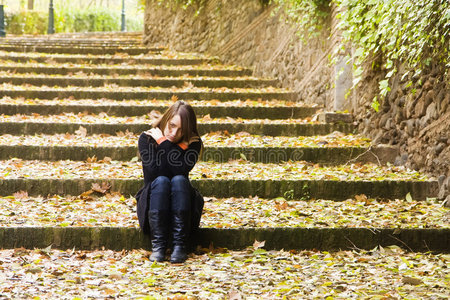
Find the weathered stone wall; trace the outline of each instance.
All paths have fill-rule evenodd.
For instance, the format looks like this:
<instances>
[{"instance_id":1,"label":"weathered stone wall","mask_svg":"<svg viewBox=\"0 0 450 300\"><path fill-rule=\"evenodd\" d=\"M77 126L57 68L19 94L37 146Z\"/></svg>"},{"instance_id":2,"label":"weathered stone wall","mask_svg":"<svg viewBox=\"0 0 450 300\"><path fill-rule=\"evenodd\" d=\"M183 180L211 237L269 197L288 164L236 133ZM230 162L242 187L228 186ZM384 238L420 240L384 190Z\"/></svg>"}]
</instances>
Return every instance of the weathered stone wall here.
<instances>
[{"instance_id":1,"label":"weathered stone wall","mask_svg":"<svg viewBox=\"0 0 450 300\"><path fill-rule=\"evenodd\" d=\"M298 99L325 106L329 110L340 109L341 105L336 101L344 92L342 86L335 89L335 84L341 82L334 77L340 67L329 66L328 57L340 43L339 32L335 30L336 26L335 12L333 7L328 26L318 37L310 40L306 43L301 42L296 34L299 28L287 23L276 8L264 6L259 0L240 1L236 0L208 0L203 8L191 7L185 10L175 6L167 7L167 0L162 6L155 0L147 0L145 19L145 43L164 45L179 51L198 52L221 57L224 62L250 67L256 76L277 78L281 86L289 88L298 93ZM414 78L412 87L406 87L410 78L400 79L403 75L402 70L391 82L391 91L376 113L370 105L374 96L378 94L378 83L384 74L382 70L372 70L371 66L367 66L364 79L357 90L353 91L350 102L344 105L354 114L359 126L359 131L379 143L398 145L401 151L396 163L428 172L440 180L440 197L444 198L449 194L450 186L450 99L449 86L450 78L443 78L443 68L435 65L420 78Z\"/></svg>"},{"instance_id":2,"label":"weathered stone wall","mask_svg":"<svg viewBox=\"0 0 450 300\"><path fill-rule=\"evenodd\" d=\"M196 16L198 7L192 6L185 10L174 6L167 7L168 3L160 4L155 0L147 0L147 5L145 17L145 43L164 45L179 51L198 52L220 57L222 61L251 68L256 76L264 76L278 79L281 85L289 88L298 93L298 99L322 105L332 106L332 91L330 82L333 76L334 68L328 65L328 55L332 50L329 30L325 30L320 36L305 43L301 42L296 34L297 29L280 18L280 11L271 6L265 6L258 0L243 1L237 0L213 0L205 1L205 5Z\"/></svg>"},{"instance_id":3,"label":"weathered stone wall","mask_svg":"<svg viewBox=\"0 0 450 300\"><path fill-rule=\"evenodd\" d=\"M399 145L401 156L397 158L396 164L403 165L431 174L439 180L440 186L439 197L443 199L449 195L450 186L450 74L445 76L444 66L435 65L425 72L422 76L415 78L406 77L401 81L404 72L400 71L390 82L391 90L380 106L378 113L370 105L373 98L378 92L378 82L383 73L367 69L361 87L355 91L354 96L357 105L354 114L359 124L359 131L372 138L378 144ZM413 82L412 86L407 87L410 80Z\"/></svg>"}]
</instances>

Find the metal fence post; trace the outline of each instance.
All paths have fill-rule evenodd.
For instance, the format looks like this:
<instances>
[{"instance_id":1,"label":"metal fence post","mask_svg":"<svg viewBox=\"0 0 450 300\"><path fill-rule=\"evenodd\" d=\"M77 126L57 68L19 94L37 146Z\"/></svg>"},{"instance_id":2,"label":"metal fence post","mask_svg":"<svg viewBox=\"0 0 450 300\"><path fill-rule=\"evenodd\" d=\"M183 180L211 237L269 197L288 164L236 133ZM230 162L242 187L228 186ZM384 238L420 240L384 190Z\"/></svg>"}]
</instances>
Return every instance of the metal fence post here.
<instances>
[{"instance_id":1,"label":"metal fence post","mask_svg":"<svg viewBox=\"0 0 450 300\"><path fill-rule=\"evenodd\" d=\"M50 0L49 7L48 25L48 34L53 34L55 33L54 18L54 13L53 0Z\"/></svg>"},{"instance_id":2,"label":"metal fence post","mask_svg":"<svg viewBox=\"0 0 450 300\"><path fill-rule=\"evenodd\" d=\"M122 0L122 5L121 22L121 30L122 32L126 31L126 27L125 20L126 22L125 13L125 0Z\"/></svg>"},{"instance_id":3,"label":"metal fence post","mask_svg":"<svg viewBox=\"0 0 450 300\"><path fill-rule=\"evenodd\" d=\"M5 22L4 7L3 0L2 3L0 5L0 37L5 37L6 35L5 26Z\"/></svg>"}]
</instances>

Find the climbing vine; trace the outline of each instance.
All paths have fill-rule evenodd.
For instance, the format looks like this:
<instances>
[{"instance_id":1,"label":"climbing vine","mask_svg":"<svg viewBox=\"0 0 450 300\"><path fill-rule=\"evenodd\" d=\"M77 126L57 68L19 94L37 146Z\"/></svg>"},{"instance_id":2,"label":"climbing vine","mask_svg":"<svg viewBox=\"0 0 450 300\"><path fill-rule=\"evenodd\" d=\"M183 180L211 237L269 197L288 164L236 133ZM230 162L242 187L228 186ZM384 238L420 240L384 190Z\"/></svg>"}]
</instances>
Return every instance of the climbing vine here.
<instances>
[{"instance_id":1,"label":"climbing vine","mask_svg":"<svg viewBox=\"0 0 450 300\"><path fill-rule=\"evenodd\" d=\"M425 68L429 67L431 63L446 65L446 73L450 65L450 3L446 0L431 0L427 1L405 0L333 0L343 10L338 16L340 20L339 28L343 31L344 42L350 42L354 49L352 56L354 65L354 87L358 85L362 77L363 69L363 63L372 61L372 67L375 67L375 58L381 57L382 66L376 66L385 71L385 76L379 82L380 94L373 100L372 107L377 111L380 102L390 90L389 79L398 72L398 67L401 63L407 69L402 75L402 79L409 78L413 80L417 80Z\"/></svg>"},{"instance_id":2,"label":"climbing vine","mask_svg":"<svg viewBox=\"0 0 450 300\"><path fill-rule=\"evenodd\" d=\"M278 4L278 9L283 9L288 20L294 23L296 27L300 29L298 33L299 37L305 42L310 38L318 36L326 23L326 21L330 14L329 8L330 0L271 0L271 2Z\"/></svg>"},{"instance_id":3,"label":"climbing vine","mask_svg":"<svg viewBox=\"0 0 450 300\"><path fill-rule=\"evenodd\" d=\"M169 0L171 1L163 0L153 0L156 2L160 5L163 5L168 8L181 8L185 10L189 7L196 7L195 16L198 16L204 7L205 7L207 0ZM143 7L145 4L146 0L139 0L141 2L139 2Z\"/></svg>"},{"instance_id":4,"label":"climbing vine","mask_svg":"<svg viewBox=\"0 0 450 300\"><path fill-rule=\"evenodd\" d=\"M384 71L384 76L379 82L379 93L371 105L376 111L381 102L390 90L389 81L398 71L400 64L407 70L402 72L402 79L410 79L410 85L419 80L421 73L432 64L445 66L445 73L450 69L450 2L446 0L430 0L426 1L408 0L260 0L262 5L275 4L278 9L284 9L287 21L291 22L300 29L299 34L301 39L306 42L312 37L318 36L329 23L330 7L333 3L338 12L339 28L343 35L343 45L351 45L354 78L353 88L357 87L362 78L364 66L372 62L372 68ZM208 0L154 0L165 6L175 5L184 9L195 6L197 16Z\"/></svg>"},{"instance_id":5,"label":"climbing vine","mask_svg":"<svg viewBox=\"0 0 450 300\"><path fill-rule=\"evenodd\" d=\"M377 67L384 71L385 75L379 82L379 95L375 97L372 106L376 111L384 98L390 90L389 81L398 71L398 67L401 63L407 69L402 75L402 79L409 78L417 80L425 68L429 67L432 62L436 64L444 65L447 73L450 67L450 2L446 0L417 1L413 0L331 0L340 12L337 16L340 20L338 27L343 33L343 45L350 45L353 49L352 53L354 80L353 85L354 89L361 80L365 63L372 63L373 68ZM286 14L290 20L294 21L297 27L306 29L300 36L304 40L318 35L326 23L326 20L330 13L330 0L271 0L285 10ZM375 65L376 58L381 58L382 66ZM412 81L408 84L412 86Z\"/></svg>"}]
</instances>

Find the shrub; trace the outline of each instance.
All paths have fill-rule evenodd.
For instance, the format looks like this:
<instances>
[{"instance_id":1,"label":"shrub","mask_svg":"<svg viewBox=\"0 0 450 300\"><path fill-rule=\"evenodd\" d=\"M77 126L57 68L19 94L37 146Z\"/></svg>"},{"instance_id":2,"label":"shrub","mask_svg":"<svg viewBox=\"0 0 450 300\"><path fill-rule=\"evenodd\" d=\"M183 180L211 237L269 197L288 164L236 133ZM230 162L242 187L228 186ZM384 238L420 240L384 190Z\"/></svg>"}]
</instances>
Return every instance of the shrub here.
<instances>
[{"instance_id":1,"label":"shrub","mask_svg":"<svg viewBox=\"0 0 450 300\"><path fill-rule=\"evenodd\" d=\"M105 31L119 31L121 27L121 11L111 10L102 8L98 8L79 10L66 9L60 10L55 10L55 28L56 32L82 32ZM5 17L5 29L8 34L46 34L48 25L48 12L40 11L29 11L24 10L13 12L6 12ZM133 16L127 15L126 22L126 27L127 31L143 31L143 17Z\"/></svg>"},{"instance_id":2,"label":"shrub","mask_svg":"<svg viewBox=\"0 0 450 300\"><path fill-rule=\"evenodd\" d=\"M33 11L30 12L26 11L18 11L20 12L9 13L5 13L5 29L7 33L16 34L40 34L46 32L48 24L48 15L41 12Z\"/></svg>"}]
</instances>

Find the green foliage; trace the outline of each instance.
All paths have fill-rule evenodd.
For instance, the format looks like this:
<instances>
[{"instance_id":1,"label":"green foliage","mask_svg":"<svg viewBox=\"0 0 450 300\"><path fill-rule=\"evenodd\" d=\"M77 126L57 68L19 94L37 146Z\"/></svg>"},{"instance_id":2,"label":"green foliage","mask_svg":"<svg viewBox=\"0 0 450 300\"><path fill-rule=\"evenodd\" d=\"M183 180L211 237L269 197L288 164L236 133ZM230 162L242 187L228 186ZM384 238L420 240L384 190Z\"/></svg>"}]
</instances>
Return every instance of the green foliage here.
<instances>
[{"instance_id":1,"label":"green foliage","mask_svg":"<svg viewBox=\"0 0 450 300\"><path fill-rule=\"evenodd\" d=\"M56 32L82 32L105 31L119 31L121 24L121 11L114 10L110 10L103 8L93 8L82 10L74 10L70 8L61 8L55 10L55 28ZM5 15L6 32L10 34L44 34L47 32L48 20L48 13L40 11L31 11L21 10L23 11L13 12ZM141 31L143 28L143 18L131 17L127 16L126 21L126 27L127 31Z\"/></svg>"},{"instance_id":2,"label":"green foliage","mask_svg":"<svg viewBox=\"0 0 450 300\"><path fill-rule=\"evenodd\" d=\"M294 190L289 190L285 191L283 196L284 196L285 199L290 200L294 199Z\"/></svg>"},{"instance_id":3,"label":"green foliage","mask_svg":"<svg viewBox=\"0 0 450 300\"><path fill-rule=\"evenodd\" d=\"M146 0L138 0L138 8L140 11L144 11L145 9L146 4Z\"/></svg>"},{"instance_id":4,"label":"green foliage","mask_svg":"<svg viewBox=\"0 0 450 300\"><path fill-rule=\"evenodd\" d=\"M380 103L378 101L378 97L376 95L373 99L372 104L371 102L371 106L377 113L379 110Z\"/></svg>"},{"instance_id":5,"label":"green foliage","mask_svg":"<svg viewBox=\"0 0 450 300\"><path fill-rule=\"evenodd\" d=\"M317 36L323 28L326 23L326 21L330 14L329 3L330 5L330 0L271 0L284 10L290 22L294 22L297 28L301 28L299 35L305 43L309 38Z\"/></svg>"},{"instance_id":6,"label":"green foliage","mask_svg":"<svg viewBox=\"0 0 450 300\"><path fill-rule=\"evenodd\" d=\"M363 67L366 63L371 64L374 69L384 72L384 76L379 80L379 93L372 103L372 107L376 110L390 90L389 81L397 72L400 65L407 69L402 74L402 80L406 78L416 82L425 68L433 64L445 66L446 73L450 68L450 2L446 0L431 0L427 1L405 0L331 0L341 12L337 16L340 20L339 27L343 34L343 45L351 45L354 49L352 58L354 66L353 73L354 77L353 84L354 89L359 84L364 73ZM320 33L326 24L330 14L330 0L261 0L261 4L272 3L278 4L278 9L284 9L288 22L292 22L303 31L298 33L304 42ZM205 0L153 0L169 7L181 7L185 9L196 4L198 14Z\"/></svg>"},{"instance_id":7,"label":"green foliage","mask_svg":"<svg viewBox=\"0 0 450 300\"><path fill-rule=\"evenodd\" d=\"M75 32L98 31L114 31L119 29L118 24L119 14L114 12L110 12L104 9L94 9L74 11L70 9L59 10L55 15L55 28L57 32Z\"/></svg>"},{"instance_id":8,"label":"green foliage","mask_svg":"<svg viewBox=\"0 0 450 300\"><path fill-rule=\"evenodd\" d=\"M418 1L414 0L334 0L339 7L344 8L339 16L340 20L339 28L343 31L344 42L350 42L355 50L353 54L354 64L354 87L361 81L363 63L380 57L381 65L373 63L371 67L378 67L386 73L379 83L381 101L390 90L389 85L389 79L398 72L398 67L401 63L407 69L402 79L408 77L417 79L424 69L429 66L431 62L446 65L447 72L450 65L450 3L445 0ZM377 110L379 103L375 99L372 107Z\"/></svg>"},{"instance_id":9,"label":"green foliage","mask_svg":"<svg viewBox=\"0 0 450 300\"><path fill-rule=\"evenodd\" d=\"M195 16L198 16L201 12L204 7L205 7L207 0L169 0L171 1L163 0L154 0L157 1L159 5L164 5L168 8L170 7L176 9L181 7L181 8L185 10L190 7L194 7L196 9L195 14Z\"/></svg>"},{"instance_id":10,"label":"green foliage","mask_svg":"<svg viewBox=\"0 0 450 300\"><path fill-rule=\"evenodd\" d=\"M48 24L48 16L40 12L30 11L32 12L24 11L20 11L15 13L5 13L5 29L7 33L18 34L38 34L46 32Z\"/></svg>"}]
</instances>

